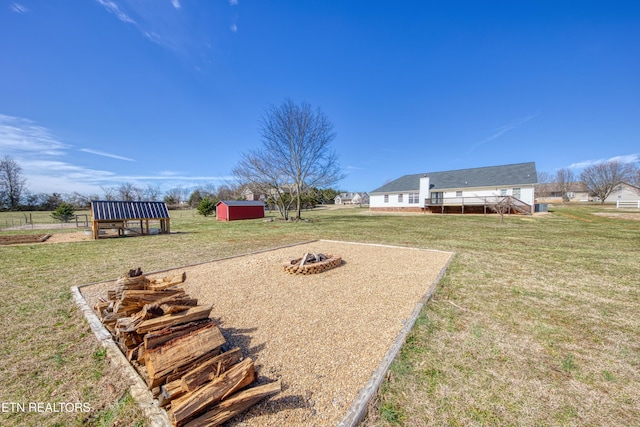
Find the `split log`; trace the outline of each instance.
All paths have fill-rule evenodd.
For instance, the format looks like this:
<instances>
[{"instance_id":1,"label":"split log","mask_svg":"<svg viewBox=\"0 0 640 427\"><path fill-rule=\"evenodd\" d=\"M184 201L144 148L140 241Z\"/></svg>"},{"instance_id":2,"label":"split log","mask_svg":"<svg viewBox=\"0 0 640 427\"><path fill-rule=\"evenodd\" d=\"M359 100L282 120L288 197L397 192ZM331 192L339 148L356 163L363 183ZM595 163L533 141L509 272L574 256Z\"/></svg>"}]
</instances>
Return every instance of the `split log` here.
<instances>
[{"instance_id":1,"label":"split log","mask_svg":"<svg viewBox=\"0 0 640 427\"><path fill-rule=\"evenodd\" d=\"M185 390L183 388L181 384L181 380L180 379L169 382L160 387L160 393L158 397L159 405L160 407L164 407L168 405L173 400L185 394Z\"/></svg>"},{"instance_id":2,"label":"split log","mask_svg":"<svg viewBox=\"0 0 640 427\"><path fill-rule=\"evenodd\" d=\"M254 381L255 377L253 361L251 358L247 358L232 367L226 372L212 381L205 384L193 392L185 395L173 401L169 414L174 425L179 426L184 424L187 420L196 416L205 411L207 407L223 399L227 396L244 387Z\"/></svg>"},{"instance_id":3,"label":"split log","mask_svg":"<svg viewBox=\"0 0 640 427\"><path fill-rule=\"evenodd\" d=\"M198 366L219 355L221 351L221 347L218 347L213 350L203 355L194 361L190 363L175 369L169 374L166 376L165 381L166 383L181 379L185 374L195 367Z\"/></svg>"},{"instance_id":4,"label":"split log","mask_svg":"<svg viewBox=\"0 0 640 427\"><path fill-rule=\"evenodd\" d=\"M299 265L300 267L304 266L307 261L307 258L309 254L307 253L305 253L303 257L302 257Z\"/></svg>"},{"instance_id":5,"label":"split log","mask_svg":"<svg viewBox=\"0 0 640 427\"><path fill-rule=\"evenodd\" d=\"M149 378L149 386L152 388L162 383L162 380L174 370L183 366L188 365L202 356L215 350L224 344L225 340L217 326L213 323L185 335L181 336L165 343L161 346L145 351L145 364Z\"/></svg>"},{"instance_id":6,"label":"split log","mask_svg":"<svg viewBox=\"0 0 640 427\"><path fill-rule=\"evenodd\" d=\"M145 290L146 289L138 290L127 290L123 291L120 299L116 303L114 307L114 312L118 312L120 307L129 307L131 306L140 309L145 305L152 304L164 299L171 297L177 297L179 296L186 297L185 289L179 288L177 289L169 289L161 291Z\"/></svg>"},{"instance_id":7,"label":"split log","mask_svg":"<svg viewBox=\"0 0 640 427\"><path fill-rule=\"evenodd\" d=\"M220 375L228 370L231 366L235 364L240 360L241 356L240 348L236 347L213 358L206 362L195 367L186 373L181 379L182 388L186 391L192 392L193 391L206 382Z\"/></svg>"},{"instance_id":8,"label":"split log","mask_svg":"<svg viewBox=\"0 0 640 427\"><path fill-rule=\"evenodd\" d=\"M169 288L185 282L186 278L186 272L181 273L183 274L179 274L169 278L165 278L161 279L151 280L149 284L147 284L146 289L153 290L161 290Z\"/></svg>"},{"instance_id":9,"label":"split log","mask_svg":"<svg viewBox=\"0 0 640 427\"><path fill-rule=\"evenodd\" d=\"M207 318L199 321L187 323L172 327L166 328L153 332L147 333L143 339L145 349L150 350L160 346L174 339L192 332L213 323L212 319Z\"/></svg>"},{"instance_id":10,"label":"split log","mask_svg":"<svg viewBox=\"0 0 640 427\"><path fill-rule=\"evenodd\" d=\"M237 347L229 351L223 353L204 361L197 361L193 363L191 369L177 378L169 381L170 378L177 376L173 374L167 377L168 382L164 385L160 387L161 393L159 398L160 404L163 407L169 404L173 400L189 392L192 392L205 383L227 371L232 365L237 364L241 357L240 349Z\"/></svg>"},{"instance_id":11,"label":"split log","mask_svg":"<svg viewBox=\"0 0 640 427\"><path fill-rule=\"evenodd\" d=\"M184 427L209 427L218 426L233 417L243 412L263 399L269 396L281 392L281 382L277 382L271 383L241 391L220 402L211 408L207 413L196 418L184 425Z\"/></svg>"},{"instance_id":12,"label":"split log","mask_svg":"<svg viewBox=\"0 0 640 427\"><path fill-rule=\"evenodd\" d=\"M137 333L141 334L181 324L208 318L213 306L210 304L205 306L197 306L180 312L164 315L159 317L146 320L140 323L136 329Z\"/></svg>"}]
</instances>

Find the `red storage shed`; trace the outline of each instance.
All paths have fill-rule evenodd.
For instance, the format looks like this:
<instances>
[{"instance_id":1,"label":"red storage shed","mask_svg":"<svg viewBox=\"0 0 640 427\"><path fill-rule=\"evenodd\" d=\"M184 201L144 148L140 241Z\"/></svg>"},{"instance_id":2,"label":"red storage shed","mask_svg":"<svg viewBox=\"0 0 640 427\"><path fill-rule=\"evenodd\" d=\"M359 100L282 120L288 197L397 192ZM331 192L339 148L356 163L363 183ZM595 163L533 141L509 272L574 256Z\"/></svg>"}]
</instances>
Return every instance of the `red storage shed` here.
<instances>
[{"instance_id":1,"label":"red storage shed","mask_svg":"<svg viewBox=\"0 0 640 427\"><path fill-rule=\"evenodd\" d=\"M216 205L216 218L220 221L225 221L249 219L264 218L264 202L260 201L246 201L224 200L218 202Z\"/></svg>"}]
</instances>

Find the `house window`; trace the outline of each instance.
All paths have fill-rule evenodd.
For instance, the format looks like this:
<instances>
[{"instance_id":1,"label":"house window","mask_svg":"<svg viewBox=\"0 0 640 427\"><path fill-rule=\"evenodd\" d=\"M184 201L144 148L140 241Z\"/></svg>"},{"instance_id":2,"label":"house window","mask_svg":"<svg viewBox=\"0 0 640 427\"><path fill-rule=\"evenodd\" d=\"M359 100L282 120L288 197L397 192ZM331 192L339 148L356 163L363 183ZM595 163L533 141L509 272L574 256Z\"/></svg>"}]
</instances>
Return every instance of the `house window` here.
<instances>
[{"instance_id":1,"label":"house window","mask_svg":"<svg viewBox=\"0 0 640 427\"><path fill-rule=\"evenodd\" d=\"M500 192L500 196L507 196L507 189L501 189Z\"/></svg>"},{"instance_id":2,"label":"house window","mask_svg":"<svg viewBox=\"0 0 640 427\"><path fill-rule=\"evenodd\" d=\"M386 194L384 196L384 203L388 203L389 201L389 196L390 195Z\"/></svg>"},{"instance_id":3,"label":"house window","mask_svg":"<svg viewBox=\"0 0 640 427\"><path fill-rule=\"evenodd\" d=\"M419 193L409 193L408 202L410 204L415 204L419 203Z\"/></svg>"},{"instance_id":4,"label":"house window","mask_svg":"<svg viewBox=\"0 0 640 427\"><path fill-rule=\"evenodd\" d=\"M520 199L521 197L521 188L513 188L513 197L517 199Z\"/></svg>"},{"instance_id":5,"label":"house window","mask_svg":"<svg viewBox=\"0 0 640 427\"><path fill-rule=\"evenodd\" d=\"M403 194L398 194L398 203L402 203L403 201Z\"/></svg>"},{"instance_id":6,"label":"house window","mask_svg":"<svg viewBox=\"0 0 640 427\"><path fill-rule=\"evenodd\" d=\"M463 193L462 191L456 191L456 197L462 197Z\"/></svg>"},{"instance_id":7,"label":"house window","mask_svg":"<svg viewBox=\"0 0 640 427\"><path fill-rule=\"evenodd\" d=\"M442 204L443 202L443 192L432 192L431 195L431 203L434 204Z\"/></svg>"},{"instance_id":8,"label":"house window","mask_svg":"<svg viewBox=\"0 0 640 427\"><path fill-rule=\"evenodd\" d=\"M571 199L575 198L575 192L567 192L567 198Z\"/></svg>"}]
</instances>

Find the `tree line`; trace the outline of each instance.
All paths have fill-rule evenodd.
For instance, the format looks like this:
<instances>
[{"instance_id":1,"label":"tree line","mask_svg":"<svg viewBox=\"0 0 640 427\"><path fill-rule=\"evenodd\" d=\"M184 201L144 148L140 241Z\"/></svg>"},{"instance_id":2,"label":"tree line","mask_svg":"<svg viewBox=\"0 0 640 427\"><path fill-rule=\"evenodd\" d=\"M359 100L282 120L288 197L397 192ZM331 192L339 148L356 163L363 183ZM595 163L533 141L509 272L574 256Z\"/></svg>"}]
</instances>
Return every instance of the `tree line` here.
<instances>
[{"instance_id":1,"label":"tree line","mask_svg":"<svg viewBox=\"0 0 640 427\"><path fill-rule=\"evenodd\" d=\"M55 211L60 205L67 205L76 210L88 209L91 200L146 201L164 201L170 209L197 209L203 201L214 206L220 200L244 200L247 186L239 183L231 182L217 186L210 184L202 184L190 189L179 186L170 189L163 193L158 185L149 185L142 187L130 182L125 182L117 186L101 187L102 194L83 194L78 192L66 193L34 193L29 191L26 179L19 164L8 155L0 159L0 210L9 211ZM322 204L331 204L340 191L330 188L309 188L301 197L303 209ZM267 195L261 195L265 202L275 209L276 201ZM212 211L207 207L207 215Z\"/></svg>"},{"instance_id":2,"label":"tree line","mask_svg":"<svg viewBox=\"0 0 640 427\"><path fill-rule=\"evenodd\" d=\"M319 108L314 109L307 103L297 104L286 98L280 105L273 105L266 110L259 122L260 128L261 146L243 154L238 164L233 170L235 182L217 187L210 185L202 185L192 190L177 187L167 191L162 199L171 208L192 207L207 215L218 200L243 200L247 191L266 203L267 207L277 210L284 219L289 219L289 211L295 210L294 219L301 219L301 210L320 204L331 204L339 192L331 187L344 177L331 144L336 135L330 120ZM142 189L129 181L114 187L101 187L105 197L75 193L32 194L28 190L20 167L10 156L5 156L0 165L0 210L52 210L64 203L76 209L86 208L91 200L139 200L158 201L162 196L159 187L150 185Z\"/></svg>"},{"instance_id":3,"label":"tree line","mask_svg":"<svg viewBox=\"0 0 640 427\"><path fill-rule=\"evenodd\" d=\"M587 166L578 176L571 168L564 168L560 169L554 174L543 172L538 172L538 185L536 189L536 197L550 197L549 190L553 184L554 192L559 194L565 203L570 200L569 194L574 191L574 185L579 182L583 182L589 192L589 196L598 199L602 204L608 196L609 197L620 183L627 183L640 187L640 168L637 163L627 162L622 162L618 160L612 160L604 162L600 162Z\"/></svg>"}]
</instances>

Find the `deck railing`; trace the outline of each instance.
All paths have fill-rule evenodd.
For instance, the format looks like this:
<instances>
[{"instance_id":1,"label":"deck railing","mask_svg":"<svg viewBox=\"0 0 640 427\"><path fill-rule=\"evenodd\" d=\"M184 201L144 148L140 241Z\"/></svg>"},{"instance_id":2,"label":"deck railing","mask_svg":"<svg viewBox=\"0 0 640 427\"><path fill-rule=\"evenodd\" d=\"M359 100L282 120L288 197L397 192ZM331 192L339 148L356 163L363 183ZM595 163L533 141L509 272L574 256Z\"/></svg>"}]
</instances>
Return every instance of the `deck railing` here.
<instances>
[{"instance_id":1,"label":"deck railing","mask_svg":"<svg viewBox=\"0 0 640 427\"><path fill-rule=\"evenodd\" d=\"M433 199L429 198L425 200L425 206L429 207L436 206L444 207L449 206L485 206L485 207L501 203L506 200L508 201L513 209L522 213L531 214L532 212L530 205L512 196L486 196L482 197L478 196L469 196L465 197L449 197Z\"/></svg>"}]
</instances>

